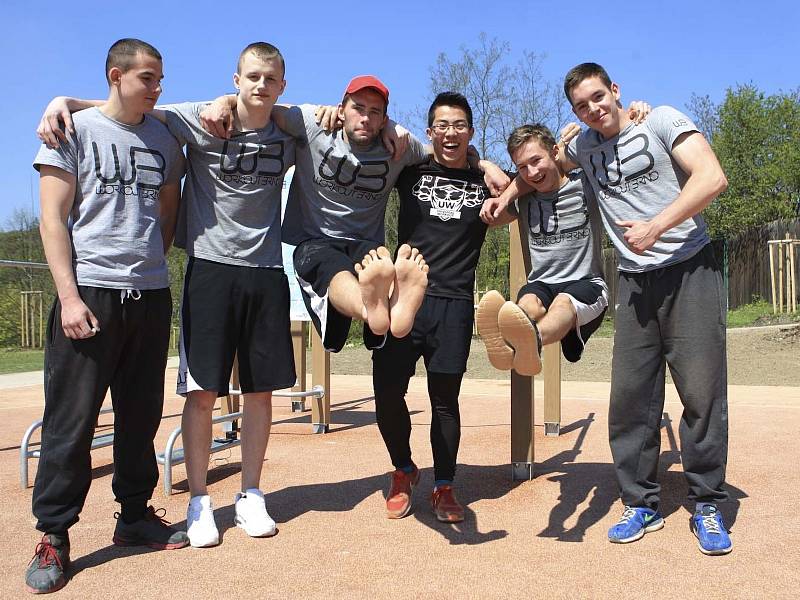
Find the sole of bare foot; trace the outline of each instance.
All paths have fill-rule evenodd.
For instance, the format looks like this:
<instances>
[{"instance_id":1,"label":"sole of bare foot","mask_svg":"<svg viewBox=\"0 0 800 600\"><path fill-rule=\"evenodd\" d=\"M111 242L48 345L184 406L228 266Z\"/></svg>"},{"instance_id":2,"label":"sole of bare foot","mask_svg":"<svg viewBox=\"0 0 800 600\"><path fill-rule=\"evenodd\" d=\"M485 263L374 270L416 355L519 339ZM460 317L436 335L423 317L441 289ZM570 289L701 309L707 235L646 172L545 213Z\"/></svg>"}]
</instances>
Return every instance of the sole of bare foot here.
<instances>
[{"instance_id":1,"label":"sole of bare foot","mask_svg":"<svg viewBox=\"0 0 800 600\"><path fill-rule=\"evenodd\" d=\"M361 316L375 335L385 335L390 328L389 292L395 277L395 268L388 250L381 246L364 257L361 263L355 265L364 309Z\"/></svg>"},{"instance_id":2,"label":"sole of bare foot","mask_svg":"<svg viewBox=\"0 0 800 600\"><path fill-rule=\"evenodd\" d=\"M392 335L397 338L405 337L411 331L416 314L422 304L427 286L427 273L429 268L418 250L407 245L403 244L398 251L395 267L396 284L390 302L390 327Z\"/></svg>"},{"instance_id":3,"label":"sole of bare foot","mask_svg":"<svg viewBox=\"0 0 800 600\"><path fill-rule=\"evenodd\" d=\"M513 367L514 351L506 343L500 331L498 323L498 314L505 301L504 296L495 290L491 290L482 297L478 305L476 316L476 323L479 335L485 346L490 363L497 369L507 371Z\"/></svg>"},{"instance_id":4,"label":"sole of bare foot","mask_svg":"<svg viewBox=\"0 0 800 600\"><path fill-rule=\"evenodd\" d=\"M505 302L498 312L498 324L502 337L514 349L513 368L518 374L525 376L533 376L539 374L543 368L539 351L536 332L533 325L525 312L513 302Z\"/></svg>"}]
</instances>

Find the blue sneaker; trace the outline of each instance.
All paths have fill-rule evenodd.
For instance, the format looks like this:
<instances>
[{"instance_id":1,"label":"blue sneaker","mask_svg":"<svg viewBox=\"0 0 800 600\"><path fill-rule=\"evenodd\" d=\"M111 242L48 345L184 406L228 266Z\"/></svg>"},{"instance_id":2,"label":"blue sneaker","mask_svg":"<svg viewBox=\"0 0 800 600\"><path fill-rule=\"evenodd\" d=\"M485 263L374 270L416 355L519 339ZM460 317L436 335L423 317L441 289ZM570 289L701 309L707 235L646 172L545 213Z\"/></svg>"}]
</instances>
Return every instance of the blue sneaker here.
<instances>
[{"instance_id":1,"label":"blue sneaker","mask_svg":"<svg viewBox=\"0 0 800 600\"><path fill-rule=\"evenodd\" d=\"M723 522L722 517L714 504L705 503L697 505L695 512L691 520L691 528L698 541L698 545L701 552L707 555L719 555L726 554L732 551L732 543Z\"/></svg>"},{"instance_id":2,"label":"blue sneaker","mask_svg":"<svg viewBox=\"0 0 800 600\"><path fill-rule=\"evenodd\" d=\"M641 538L647 533L661 529L664 525L664 518L656 511L642 507L635 507L625 506L625 509L619 522L609 529L608 534L609 541L613 543L627 543L635 541Z\"/></svg>"}]
</instances>

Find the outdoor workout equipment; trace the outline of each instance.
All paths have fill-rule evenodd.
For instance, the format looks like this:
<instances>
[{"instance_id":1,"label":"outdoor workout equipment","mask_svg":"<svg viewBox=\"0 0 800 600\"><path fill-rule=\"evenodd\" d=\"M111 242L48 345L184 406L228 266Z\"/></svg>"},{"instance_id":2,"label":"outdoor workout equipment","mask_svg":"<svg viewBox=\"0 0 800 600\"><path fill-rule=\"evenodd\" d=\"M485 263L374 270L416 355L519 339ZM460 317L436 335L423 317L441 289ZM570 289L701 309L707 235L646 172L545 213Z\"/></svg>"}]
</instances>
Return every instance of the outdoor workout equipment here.
<instances>
[{"instance_id":1,"label":"outdoor workout equipment","mask_svg":"<svg viewBox=\"0 0 800 600\"><path fill-rule=\"evenodd\" d=\"M292 412L306 412L306 398L311 398L312 404L311 424L313 433L328 433L330 425L330 360L316 331L312 329L312 388L308 389L305 375L307 363L305 350L308 339L308 323L292 321L293 346L297 370L301 375L296 386L289 392L273 391L273 397L287 397L292 399ZM224 437L212 439L210 448L211 454L239 446L241 442L238 433L238 421L242 416L239 399L242 393L239 387L238 362L235 361L231 379L231 386L228 396L220 398L220 414L212 419L213 424L219 423L228 424ZM163 453L157 454L157 461L164 466L163 490L166 496L172 494L172 467L185 461L183 449L174 447L183 428L176 427L169 436ZM40 419L30 425L23 436L20 448L20 484L22 489L27 488L29 481L28 462L30 458L40 458L40 448L30 449L31 436L43 425ZM113 444L114 435L113 431L94 436L90 449L102 448ZM113 413L112 406L101 409L100 414Z\"/></svg>"},{"instance_id":2,"label":"outdoor workout equipment","mask_svg":"<svg viewBox=\"0 0 800 600\"><path fill-rule=\"evenodd\" d=\"M524 480L533 478L534 444L534 378L522 376L511 370L511 452L512 476L514 480ZM545 435L558 436L560 432L561 408L561 353L560 342L544 346L542 350L544 389L544 417ZM510 294L512 299L516 299L519 290L527 281L527 275L531 269L531 260L527 237L527 227L521 227L518 219L510 225Z\"/></svg>"},{"instance_id":3,"label":"outdoor workout equipment","mask_svg":"<svg viewBox=\"0 0 800 600\"><path fill-rule=\"evenodd\" d=\"M312 416L311 421L313 433L328 433L330 424L330 371L329 354L324 350L321 339L312 327L312 387L308 391L306 379L306 350L308 339L308 322L293 321L291 326L293 346L296 369L299 375L297 385L288 392L273 392L273 397L287 397L292 399L292 412L306 412L306 398L312 398ZM229 395L220 399L220 414L212 419L212 424L222 423L225 433L224 437L212 439L210 450L211 454L233 448L240 445L238 421L243 415L240 406L240 398L242 394L239 384L238 360L234 360ZM172 492L172 467L185 461L183 448L174 448L178 438L182 432L182 426L173 430L168 438L164 452L157 455L157 461L164 466L163 491L168 497Z\"/></svg>"},{"instance_id":4,"label":"outdoor workout equipment","mask_svg":"<svg viewBox=\"0 0 800 600\"><path fill-rule=\"evenodd\" d=\"M796 268L795 254L800 245L800 240L790 238L788 232L785 239L769 240L768 244L770 269L772 300L774 314L786 312L793 313L797 311Z\"/></svg>"}]
</instances>

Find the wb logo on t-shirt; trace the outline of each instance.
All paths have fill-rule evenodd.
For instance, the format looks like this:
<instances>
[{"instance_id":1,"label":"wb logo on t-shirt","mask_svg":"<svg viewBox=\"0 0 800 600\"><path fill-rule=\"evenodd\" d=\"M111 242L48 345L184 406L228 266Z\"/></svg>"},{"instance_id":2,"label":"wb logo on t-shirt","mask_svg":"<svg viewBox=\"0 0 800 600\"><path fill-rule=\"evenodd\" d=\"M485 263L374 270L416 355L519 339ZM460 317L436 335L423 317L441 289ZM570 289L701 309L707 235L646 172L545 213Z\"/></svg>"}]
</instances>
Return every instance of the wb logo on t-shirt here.
<instances>
[{"instance_id":1,"label":"wb logo on t-shirt","mask_svg":"<svg viewBox=\"0 0 800 600\"><path fill-rule=\"evenodd\" d=\"M352 188L357 191L375 194L379 194L384 191L387 186L387 176L389 172L389 165L387 160L365 160L354 166L349 162L347 155L340 158L330 156L335 151L335 146L331 146L325 153L318 169L319 177L342 188ZM346 193L339 189L337 193Z\"/></svg>"},{"instance_id":2,"label":"wb logo on t-shirt","mask_svg":"<svg viewBox=\"0 0 800 600\"><path fill-rule=\"evenodd\" d=\"M531 196L528 206L528 214L529 228L533 238L548 238L546 243L549 244L574 237L573 232L588 230L589 223L588 208L585 197L582 193L577 192L548 200L544 200ZM539 245L545 242L534 242ZM559 236L554 240L552 236Z\"/></svg>"},{"instance_id":3,"label":"wb logo on t-shirt","mask_svg":"<svg viewBox=\"0 0 800 600\"><path fill-rule=\"evenodd\" d=\"M282 140L266 145L233 142L225 140L220 158L220 172L229 175L247 175L274 176L281 175L284 170L284 144Z\"/></svg>"},{"instance_id":4,"label":"wb logo on t-shirt","mask_svg":"<svg viewBox=\"0 0 800 600\"><path fill-rule=\"evenodd\" d=\"M113 160L113 171L109 168L111 164L105 164L101 157L109 155L99 148L96 142L92 142L95 172L98 182L96 189L96 194L121 194L125 196L138 196L142 198L157 199L159 191L165 180L166 161L162 153L156 150L140 147L130 146L126 165L121 162L116 144L111 144L111 156Z\"/></svg>"},{"instance_id":5,"label":"wb logo on t-shirt","mask_svg":"<svg viewBox=\"0 0 800 600\"><path fill-rule=\"evenodd\" d=\"M638 134L614 146L613 155L609 156L605 150L593 151L589 157L593 175L604 190L609 193L616 194L624 192L629 187L626 183L643 178L653 181L659 177L657 171L651 172L655 164L654 156L649 152L649 138L644 134Z\"/></svg>"},{"instance_id":6,"label":"wb logo on t-shirt","mask_svg":"<svg viewBox=\"0 0 800 600\"><path fill-rule=\"evenodd\" d=\"M435 216L444 221L452 219L460 219L462 207L472 208L481 205L485 198L484 187L461 180L455 180L444 177L423 174L413 188L412 193L422 202L431 203L430 215Z\"/></svg>"}]
</instances>

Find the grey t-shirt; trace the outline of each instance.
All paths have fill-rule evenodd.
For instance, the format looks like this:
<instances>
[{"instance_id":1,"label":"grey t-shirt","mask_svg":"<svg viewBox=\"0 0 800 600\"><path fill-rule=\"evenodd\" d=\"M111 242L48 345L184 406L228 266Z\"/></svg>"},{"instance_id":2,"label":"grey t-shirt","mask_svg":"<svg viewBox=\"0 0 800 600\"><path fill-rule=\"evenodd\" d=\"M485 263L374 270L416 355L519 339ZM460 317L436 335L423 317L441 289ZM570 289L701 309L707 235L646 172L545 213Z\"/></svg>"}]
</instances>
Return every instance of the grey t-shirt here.
<instances>
[{"instance_id":1,"label":"grey t-shirt","mask_svg":"<svg viewBox=\"0 0 800 600\"><path fill-rule=\"evenodd\" d=\"M688 177L672 157L672 145L681 134L698 130L686 115L669 106L660 106L653 110L644 123L638 125L630 124L616 136L605 141L599 133L590 129L583 132L568 145L567 157L582 167L595 191L605 226L617 251L620 271L641 272L660 268L687 260L709 242L705 222L699 214L670 229L651 248L641 255L633 253L624 240L625 229L616 225L616 221L651 220L676 199Z\"/></svg>"},{"instance_id":2,"label":"grey t-shirt","mask_svg":"<svg viewBox=\"0 0 800 600\"><path fill-rule=\"evenodd\" d=\"M551 284L602 277L602 267L600 261L600 218L591 189L580 171L572 171L559 189L546 194L535 192L522 196L509 207L509 212L521 216L521 225L527 229L532 268L527 282L540 281Z\"/></svg>"},{"instance_id":3,"label":"grey t-shirt","mask_svg":"<svg viewBox=\"0 0 800 600\"><path fill-rule=\"evenodd\" d=\"M326 237L384 242L384 214L389 195L400 173L405 166L419 163L427 158L426 149L415 137L400 160L393 160L379 138L367 149L354 148L344 139L342 130L327 134L315 121L315 105L302 105L288 109L286 119L286 130L297 138L297 164L289 194L283 226L283 241L295 245L305 240Z\"/></svg>"},{"instance_id":4,"label":"grey t-shirt","mask_svg":"<svg viewBox=\"0 0 800 600\"><path fill-rule=\"evenodd\" d=\"M281 193L284 174L294 163L296 141L271 122L262 129L234 133L229 141L215 137L201 128L199 116L206 103L184 103L159 107L166 111L168 129L187 149L188 167L176 234L176 245L185 249L190 256L232 265L280 268L282 264L280 240Z\"/></svg>"},{"instance_id":5,"label":"grey t-shirt","mask_svg":"<svg viewBox=\"0 0 800 600\"><path fill-rule=\"evenodd\" d=\"M133 288L142 290L161 289L169 285L160 226L159 192L164 183L180 182L184 164L180 147L165 126L147 114L139 125L128 125L109 118L96 107L74 114L75 133L56 150L41 146L33 165L38 171L41 165L54 166L77 177L75 195L68 222L72 247L73 267L78 285L119 289Z\"/></svg>"}]
</instances>

